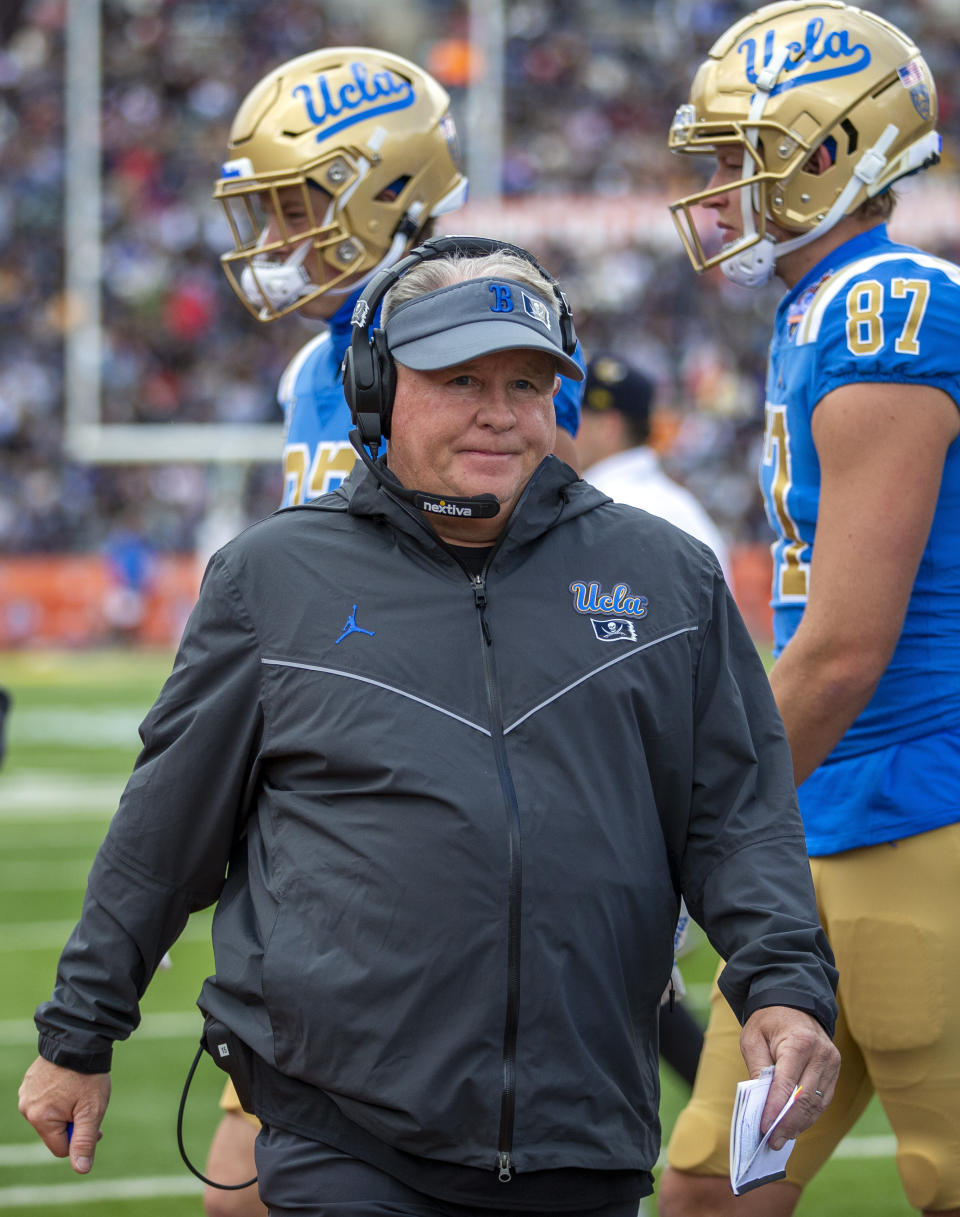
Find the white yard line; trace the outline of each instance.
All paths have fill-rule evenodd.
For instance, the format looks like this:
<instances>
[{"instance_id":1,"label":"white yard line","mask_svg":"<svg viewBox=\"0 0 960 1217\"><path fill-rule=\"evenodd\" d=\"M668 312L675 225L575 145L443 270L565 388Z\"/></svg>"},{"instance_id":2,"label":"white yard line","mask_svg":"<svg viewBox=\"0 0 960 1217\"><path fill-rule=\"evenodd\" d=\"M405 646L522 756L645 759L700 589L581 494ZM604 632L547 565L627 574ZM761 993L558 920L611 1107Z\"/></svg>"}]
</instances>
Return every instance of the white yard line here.
<instances>
[{"instance_id":1,"label":"white yard line","mask_svg":"<svg viewBox=\"0 0 960 1217\"><path fill-rule=\"evenodd\" d=\"M0 954L8 954L23 950L61 949L75 926L75 919L37 922L10 922L0 923ZM192 917L177 942L195 942L209 940L211 931L211 912L200 912Z\"/></svg>"},{"instance_id":2,"label":"white yard line","mask_svg":"<svg viewBox=\"0 0 960 1217\"><path fill-rule=\"evenodd\" d=\"M149 707L141 703L128 706L117 705L90 709L78 707L32 708L16 707L9 719L9 737L11 745L45 743L56 740L59 745L78 747L126 747L137 749L140 743L138 729Z\"/></svg>"},{"instance_id":3,"label":"white yard line","mask_svg":"<svg viewBox=\"0 0 960 1217\"><path fill-rule=\"evenodd\" d=\"M8 954L20 951L52 949L62 948L77 922L70 920L37 922L11 923L0 924L0 954Z\"/></svg>"},{"instance_id":4,"label":"white yard line","mask_svg":"<svg viewBox=\"0 0 960 1217\"><path fill-rule=\"evenodd\" d=\"M45 1145L38 1138L35 1142L27 1143L0 1144L0 1167L14 1167L50 1165L55 1160Z\"/></svg>"},{"instance_id":5,"label":"white yard line","mask_svg":"<svg viewBox=\"0 0 960 1217\"><path fill-rule=\"evenodd\" d=\"M39 818L67 818L76 817L109 819L115 811L127 776L111 775L86 776L73 772L56 773L40 770L22 770L15 773L0 775L0 821L34 821Z\"/></svg>"},{"instance_id":6,"label":"white yard line","mask_svg":"<svg viewBox=\"0 0 960 1217\"><path fill-rule=\"evenodd\" d=\"M61 1206L69 1204L103 1203L115 1200L143 1199L195 1195L202 1191L202 1184L185 1172L181 1175L144 1177L114 1180L98 1180L95 1175L85 1180L60 1184L0 1187L0 1208ZM833 1156L838 1159L863 1160L894 1157L896 1145L893 1135L848 1136L838 1147ZM0 1166L26 1166L51 1164L55 1161L43 1145L29 1143L0 1146Z\"/></svg>"},{"instance_id":7,"label":"white yard line","mask_svg":"<svg viewBox=\"0 0 960 1217\"><path fill-rule=\"evenodd\" d=\"M83 861L53 861L49 860L33 862L22 861L0 865L0 890L7 892L59 891L84 890L93 856Z\"/></svg>"},{"instance_id":8,"label":"white yard line","mask_svg":"<svg viewBox=\"0 0 960 1217\"><path fill-rule=\"evenodd\" d=\"M870 1135L849 1135L842 1140L832 1155L833 1159L860 1160L887 1158L893 1159L896 1152L896 1138L891 1134L872 1134ZM662 1151L657 1163L658 1169L666 1165L665 1151Z\"/></svg>"},{"instance_id":9,"label":"white yard line","mask_svg":"<svg viewBox=\"0 0 960 1217\"><path fill-rule=\"evenodd\" d=\"M896 1138L891 1134L874 1134L876 1135L851 1136L844 1139L835 1150L833 1157L844 1159L892 1158L896 1151Z\"/></svg>"},{"instance_id":10,"label":"white yard line","mask_svg":"<svg viewBox=\"0 0 960 1217\"><path fill-rule=\"evenodd\" d=\"M199 1010L179 1012L155 1013L145 1015L134 1034L137 1040L152 1039L175 1039L183 1037L195 1036L198 1041L202 1028L202 1019ZM32 1019L0 1020L0 1046L36 1045L37 1031Z\"/></svg>"},{"instance_id":11,"label":"white yard line","mask_svg":"<svg viewBox=\"0 0 960 1217\"><path fill-rule=\"evenodd\" d=\"M44 1209L56 1206L101 1203L122 1200L185 1196L202 1193L203 1184L185 1172L182 1176L159 1176L100 1181L95 1178L64 1184L29 1186L0 1187L0 1208L33 1207Z\"/></svg>"}]
</instances>

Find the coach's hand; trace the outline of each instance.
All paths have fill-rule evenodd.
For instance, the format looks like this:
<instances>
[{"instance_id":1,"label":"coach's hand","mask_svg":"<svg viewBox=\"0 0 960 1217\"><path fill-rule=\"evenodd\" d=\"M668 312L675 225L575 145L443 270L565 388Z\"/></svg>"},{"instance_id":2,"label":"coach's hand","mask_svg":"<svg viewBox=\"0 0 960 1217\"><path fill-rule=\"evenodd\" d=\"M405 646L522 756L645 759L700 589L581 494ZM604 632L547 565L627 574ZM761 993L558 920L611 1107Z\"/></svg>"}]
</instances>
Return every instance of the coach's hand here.
<instances>
[{"instance_id":1,"label":"coach's hand","mask_svg":"<svg viewBox=\"0 0 960 1217\"><path fill-rule=\"evenodd\" d=\"M81 1174L87 1174L92 1166L96 1144L102 1135L100 1127L110 1096L110 1074L84 1074L53 1064L39 1056L28 1069L19 1090L19 1110L36 1131L53 1155L62 1158L69 1154L72 1169ZM72 1136L68 1137L68 1127L71 1122L73 1126Z\"/></svg>"},{"instance_id":2,"label":"coach's hand","mask_svg":"<svg viewBox=\"0 0 960 1217\"><path fill-rule=\"evenodd\" d=\"M751 1077L757 1077L764 1067L774 1064L775 1072L760 1123L761 1131L765 1133L799 1084L802 1088L794 1103L772 1135L770 1145L776 1150L813 1124L832 1098L840 1066L840 1054L822 1026L809 1014L789 1007L772 1006L756 1010L746 1022L740 1035L740 1048Z\"/></svg>"}]
</instances>

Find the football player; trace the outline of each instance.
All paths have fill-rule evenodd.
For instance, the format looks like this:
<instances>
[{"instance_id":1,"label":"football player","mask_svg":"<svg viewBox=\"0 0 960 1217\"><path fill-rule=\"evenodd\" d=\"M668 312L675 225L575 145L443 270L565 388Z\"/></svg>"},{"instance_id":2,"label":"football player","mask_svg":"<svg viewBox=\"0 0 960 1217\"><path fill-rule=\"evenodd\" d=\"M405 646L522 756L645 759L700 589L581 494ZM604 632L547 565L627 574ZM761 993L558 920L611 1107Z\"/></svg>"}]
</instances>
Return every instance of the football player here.
<instances>
[{"instance_id":1,"label":"football player","mask_svg":"<svg viewBox=\"0 0 960 1217\"><path fill-rule=\"evenodd\" d=\"M362 47L333 47L309 53L281 65L259 82L243 100L230 130L228 155L213 193L225 209L235 247L221 256L222 267L240 300L258 320L269 322L294 311L325 324L324 332L302 347L282 376L278 395L285 422L283 505L296 504L336 488L352 467L357 455L347 440L352 424L338 373L350 337L352 309L363 287L377 271L398 261L406 251L431 235L434 220L461 207L468 193L447 93L430 75L399 55ZM565 378L556 402L559 437L556 453L572 464L581 386Z\"/></svg>"},{"instance_id":2,"label":"football player","mask_svg":"<svg viewBox=\"0 0 960 1217\"><path fill-rule=\"evenodd\" d=\"M668 138L673 151L712 157L709 184L671 205L685 248L698 272L717 266L738 285L759 286L776 274L785 286L770 347L761 484L772 529L775 660L771 680L789 739L823 923L835 950L840 977L837 1043L844 1061L835 1093L804 1093L797 1101L828 1108L792 1150L784 1179L734 1198L727 1176L731 1106L741 1071L739 1027L723 1001L715 1000L694 1094L674 1129L659 1195L660 1217L736 1213L780 1217L792 1213L803 1189L877 1093L897 1138L897 1165L909 1204L925 1213L960 1214L960 826L960 354L955 329L960 309L960 268L891 238L885 225L895 206L893 184L939 160L936 90L928 66L909 36L869 11L828 2L768 4L740 21L718 39L694 77L689 102L679 108Z\"/></svg>"},{"instance_id":3,"label":"football player","mask_svg":"<svg viewBox=\"0 0 960 1217\"><path fill-rule=\"evenodd\" d=\"M447 93L432 77L407 59L378 49L332 46L287 61L264 77L243 100L230 129L228 155L213 193L225 211L235 246L220 257L229 282L250 314L266 323L295 312L324 326L296 355L281 378L278 395L285 422L282 506L297 504L338 487L358 457L347 436L353 426L341 385L340 368L351 334L351 316L357 299L372 276L431 235L434 220L461 207L468 193ZM226 1112L214 1137L205 1173L209 1179L236 1185L254 1177L253 1145L258 1127L228 1086L222 1102ZM576 460L573 438L579 424L581 384L565 378L554 401L558 421L556 454L572 465ZM204 1202L207 1217L261 1217L265 1212L254 1187L232 1191L207 1187Z\"/></svg>"}]
</instances>

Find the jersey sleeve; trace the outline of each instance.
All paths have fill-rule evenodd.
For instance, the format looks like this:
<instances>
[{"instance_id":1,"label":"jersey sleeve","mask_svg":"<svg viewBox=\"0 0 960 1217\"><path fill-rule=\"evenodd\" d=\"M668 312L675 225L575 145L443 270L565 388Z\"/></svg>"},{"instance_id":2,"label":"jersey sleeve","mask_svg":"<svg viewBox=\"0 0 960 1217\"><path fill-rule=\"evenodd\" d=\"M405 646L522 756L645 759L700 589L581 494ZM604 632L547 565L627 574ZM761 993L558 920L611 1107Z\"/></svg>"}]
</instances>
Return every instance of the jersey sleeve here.
<instances>
[{"instance_id":1,"label":"jersey sleeve","mask_svg":"<svg viewBox=\"0 0 960 1217\"><path fill-rule=\"evenodd\" d=\"M285 418L282 507L302 503L338 487L352 469L356 455L348 439L352 424L339 375L339 347L334 345L328 332L311 340L295 357L281 379L278 395Z\"/></svg>"},{"instance_id":2,"label":"jersey sleeve","mask_svg":"<svg viewBox=\"0 0 960 1217\"><path fill-rule=\"evenodd\" d=\"M942 389L960 404L960 362L956 357L956 319L960 305L960 271L949 263L917 251L900 251L856 261L828 280L815 299L798 332L797 346L815 344L813 404L835 389L854 382L917 384Z\"/></svg>"},{"instance_id":3,"label":"jersey sleeve","mask_svg":"<svg viewBox=\"0 0 960 1217\"><path fill-rule=\"evenodd\" d=\"M561 386L554 400L557 425L563 427L571 436L575 437L579 427L581 411L581 403L585 382L578 382L561 375ZM585 373L586 366L582 350L579 342L573 354L574 359Z\"/></svg>"}]
</instances>

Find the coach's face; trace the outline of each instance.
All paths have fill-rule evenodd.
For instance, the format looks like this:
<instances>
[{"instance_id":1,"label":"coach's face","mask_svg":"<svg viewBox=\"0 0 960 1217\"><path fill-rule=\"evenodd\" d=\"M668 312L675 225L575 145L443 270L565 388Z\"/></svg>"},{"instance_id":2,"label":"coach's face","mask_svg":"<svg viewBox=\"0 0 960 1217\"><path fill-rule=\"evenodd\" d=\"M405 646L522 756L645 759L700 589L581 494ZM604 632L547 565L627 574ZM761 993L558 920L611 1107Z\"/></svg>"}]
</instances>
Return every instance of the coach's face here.
<instances>
[{"instance_id":1,"label":"coach's face","mask_svg":"<svg viewBox=\"0 0 960 1217\"><path fill-rule=\"evenodd\" d=\"M487 544L500 534L533 471L554 446L556 425L553 398L560 385L554 358L544 351L521 349L487 354L448 368L420 372L398 364L387 464L406 487L441 495L466 496L494 494L502 506L499 514L491 519L467 519L430 515L430 522L444 539L457 544Z\"/></svg>"}]
</instances>

